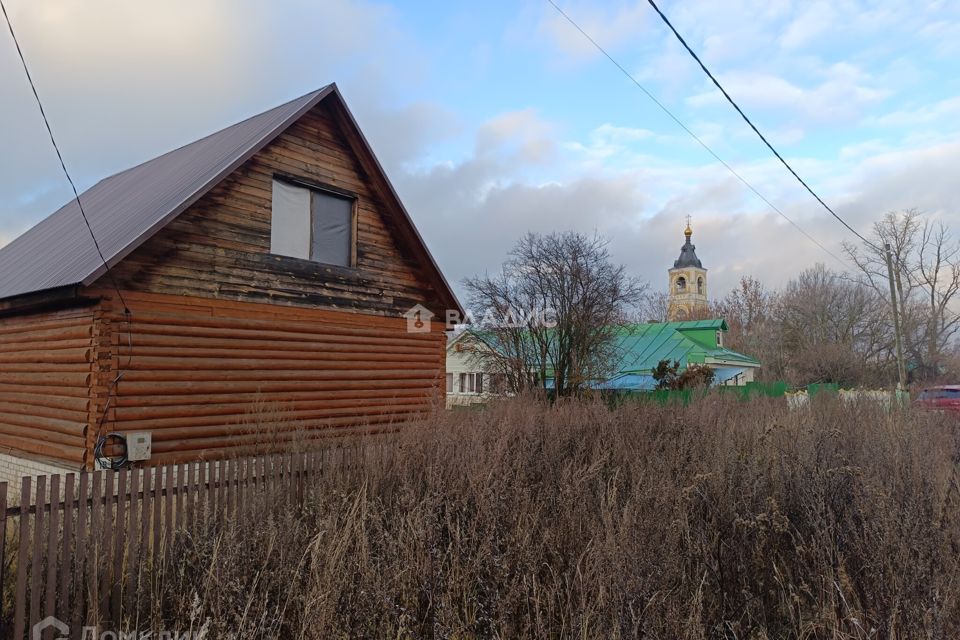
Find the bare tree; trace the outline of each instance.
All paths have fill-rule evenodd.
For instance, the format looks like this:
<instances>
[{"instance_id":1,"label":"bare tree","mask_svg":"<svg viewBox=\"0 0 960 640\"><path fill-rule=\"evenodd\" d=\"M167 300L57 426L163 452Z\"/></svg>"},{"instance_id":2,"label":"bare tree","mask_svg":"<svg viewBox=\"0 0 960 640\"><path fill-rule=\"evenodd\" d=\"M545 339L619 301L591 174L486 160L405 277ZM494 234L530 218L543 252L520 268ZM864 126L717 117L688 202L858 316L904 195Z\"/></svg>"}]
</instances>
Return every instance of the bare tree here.
<instances>
[{"instance_id":1,"label":"bare tree","mask_svg":"<svg viewBox=\"0 0 960 640\"><path fill-rule=\"evenodd\" d=\"M726 347L758 358L763 365L761 375L766 378L773 379L783 378L784 364L783 352L779 332L775 326L778 296L765 288L759 280L751 276L743 276L737 286L724 297L711 304L712 317L722 318L726 321L729 329L724 339Z\"/></svg>"},{"instance_id":2,"label":"bare tree","mask_svg":"<svg viewBox=\"0 0 960 640\"><path fill-rule=\"evenodd\" d=\"M521 391L537 386L542 387L552 378L557 395L569 395L584 387L591 381L608 377L617 358L615 335L618 327L627 321L631 308L641 300L646 286L626 274L625 267L611 263L606 239L569 232L545 235L527 234L515 246L499 275L467 279L465 283L472 309L484 311L475 333L488 347L477 351L487 371L502 374L511 391Z\"/></svg>"},{"instance_id":3,"label":"bare tree","mask_svg":"<svg viewBox=\"0 0 960 640\"><path fill-rule=\"evenodd\" d=\"M916 208L899 212L889 212L873 226L872 246L859 247L848 243L844 248L872 289L885 298L890 294L883 246L890 243L895 267L895 280L903 322L904 348L915 375L925 378L936 378L941 374L946 363L943 355L950 350L960 328L960 317L950 308L960 289L960 244L942 221L925 218Z\"/></svg>"},{"instance_id":4,"label":"bare tree","mask_svg":"<svg viewBox=\"0 0 960 640\"><path fill-rule=\"evenodd\" d=\"M776 331L783 349L784 371L793 382L800 384L816 382L834 382L850 385L858 385L876 382L879 371L888 371L892 364L892 335L885 300L865 282L852 281L849 277L833 272L820 263L788 283L780 296L776 311Z\"/></svg>"},{"instance_id":5,"label":"bare tree","mask_svg":"<svg viewBox=\"0 0 960 640\"><path fill-rule=\"evenodd\" d=\"M639 323L652 322L667 322L669 315L669 295L664 291L648 291L643 297L639 305L634 320Z\"/></svg>"}]
</instances>

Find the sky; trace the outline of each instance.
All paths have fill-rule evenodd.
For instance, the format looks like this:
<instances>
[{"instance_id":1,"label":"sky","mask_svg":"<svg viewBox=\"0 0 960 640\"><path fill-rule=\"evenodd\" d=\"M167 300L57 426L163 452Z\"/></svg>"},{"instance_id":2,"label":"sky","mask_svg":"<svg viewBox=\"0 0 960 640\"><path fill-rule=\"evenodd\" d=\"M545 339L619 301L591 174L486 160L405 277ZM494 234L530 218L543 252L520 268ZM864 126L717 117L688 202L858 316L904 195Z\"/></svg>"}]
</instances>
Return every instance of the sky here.
<instances>
[{"instance_id":1,"label":"sky","mask_svg":"<svg viewBox=\"0 0 960 640\"><path fill-rule=\"evenodd\" d=\"M708 293L720 296L748 274L775 288L818 261L836 269L850 268L804 237L725 169L573 28L546 0L484 3L201 0L151 2L120 0L4 0L68 167L79 188L335 80L443 271L462 297L462 278L496 271L522 233L572 230L609 238L612 257L657 290L666 288L666 271L679 254L687 214L692 216L696 250L708 272ZM662 0L660 6L737 101L805 179L855 228L864 234L887 211L913 207L956 228L960 216L960 119L960 3L943 0L801 0ZM561 7L667 108L762 194L836 256L850 235L797 184L732 110L645 2L558 1ZM71 198L8 32L0 30L0 246Z\"/></svg>"}]
</instances>

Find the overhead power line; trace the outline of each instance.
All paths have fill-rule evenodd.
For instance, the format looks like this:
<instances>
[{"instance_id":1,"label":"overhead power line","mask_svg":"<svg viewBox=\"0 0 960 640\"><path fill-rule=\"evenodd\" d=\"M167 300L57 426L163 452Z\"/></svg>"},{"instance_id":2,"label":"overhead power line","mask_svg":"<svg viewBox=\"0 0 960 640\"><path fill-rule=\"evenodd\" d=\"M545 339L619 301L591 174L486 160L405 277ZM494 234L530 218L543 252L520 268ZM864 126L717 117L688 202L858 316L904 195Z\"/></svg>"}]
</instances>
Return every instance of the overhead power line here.
<instances>
[{"instance_id":1,"label":"overhead power line","mask_svg":"<svg viewBox=\"0 0 960 640\"><path fill-rule=\"evenodd\" d=\"M42 117L51 143L55 151L62 170L73 192L78 208L86 227L119 301L123 307L123 311L127 324L128 356L126 365L128 369L133 357L132 333L130 326L132 315L101 248L83 207L79 192L67 168L52 129L15 32L4 2L0 0L0 7L19 56L21 63ZM116 387L122 379L124 372L122 366L118 364L116 376L111 380L107 390L107 401L97 427L95 451L96 458L106 468L117 470L126 463L126 457L118 461L109 460L103 457L103 445L113 434L103 436L104 427L111 403L115 396Z\"/></svg>"},{"instance_id":2,"label":"overhead power line","mask_svg":"<svg viewBox=\"0 0 960 640\"><path fill-rule=\"evenodd\" d=\"M560 7L552 0L547 0L557 12L615 66L658 107L740 182L806 238L839 263L846 267L844 261L826 247L788 216L757 189L720 156L641 83L622 65Z\"/></svg>"},{"instance_id":3,"label":"overhead power line","mask_svg":"<svg viewBox=\"0 0 960 640\"><path fill-rule=\"evenodd\" d=\"M0 6L10 34L13 40L23 68L44 123L52 145L55 151L63 172L72 190L81 215L98 254L110 278L119 300L123 306L125 315L131 314L129 310L112 273L83 207L78 190L68 170L52 130L50 123L30 72L18 39L13 27L3 0L0 0Z\"/></svg>"},{"instance_id":4,"label":"overhead power line","mask_svg":"<svg viewBox=\"0 0 960 640\"><path fill-rule=\"evenodd\" d=\"M776 157L802 186L838 221L852 233L869 246L878 251L882 250L858 232L839 215L810 187L759 130L729 94L679 33L670 21L653 0L647 0L650 5L657 13L683 46L713 83L744 120Z\"/></svg>"}]
</instances>

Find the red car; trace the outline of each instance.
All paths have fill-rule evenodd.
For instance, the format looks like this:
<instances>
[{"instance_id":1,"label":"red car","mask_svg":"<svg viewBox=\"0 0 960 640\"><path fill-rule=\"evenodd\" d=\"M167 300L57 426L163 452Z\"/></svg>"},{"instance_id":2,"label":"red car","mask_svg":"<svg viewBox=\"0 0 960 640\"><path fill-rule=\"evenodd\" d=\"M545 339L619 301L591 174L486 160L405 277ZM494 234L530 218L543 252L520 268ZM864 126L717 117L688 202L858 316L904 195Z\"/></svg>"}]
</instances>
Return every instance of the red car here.
<instances>
[{"instance_id":1,"label":"red car","mask_svg":"<svg viewBox=\"0 0 960 640\"><path fill-rule=\"evenodd\" d=\"M960 385L941 385L923 389L919 394L916 401L916 405L924 409L947 411L960 414Z\"/></svg>"}]
</instances>

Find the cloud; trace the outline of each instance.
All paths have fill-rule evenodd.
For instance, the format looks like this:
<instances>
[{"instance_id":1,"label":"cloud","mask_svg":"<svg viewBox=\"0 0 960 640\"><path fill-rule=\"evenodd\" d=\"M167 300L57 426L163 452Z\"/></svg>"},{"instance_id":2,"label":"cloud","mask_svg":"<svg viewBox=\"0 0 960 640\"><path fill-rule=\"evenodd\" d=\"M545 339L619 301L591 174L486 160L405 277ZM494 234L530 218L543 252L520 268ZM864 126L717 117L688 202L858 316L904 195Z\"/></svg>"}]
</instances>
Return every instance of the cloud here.
<instances>
[{"instance_id":1,"label":"cloud","mask_svg":"<svg viewBox=\"0 0 960 640\"><path fill-rule=\"evenodd\" d=\"M910 127L937 122L948 118L955 119L960 115L960 96L954 96L929 104L925 104L889 112L883 115L867 119L865 124L884 127Z\"/></svg>"},{"instance_id":2,"label":"cloud","mask_svg":"<svg viewBox=\"0 0 960 640\"><path fill-rule=\"evenodd\" d=\"M851 144L845 145L840 148L838 156L842 160L853 160L882 153L890 150L890 145L886 142L880 139L875 138Z\"/></svg>"},{"instance_id":3,"label":"cloud","mask_svg":"<svg viewBox=\"0 0 960 640\"><path fill-rule=\"evenodd\" d=\"M405 103L394 96L398 89L417 82L425 62L416 42L398 28L396 10L382 4L331 0L320 7L305 0L287 2L281 12L272 5L244 4L242 11L230 0L181 0L137 6L122 0L64 0L53 4L12 0L7 7L71 174L82 190L103 177L160 154L333 81L337 80L382 160L391 170L419 157L432 141L450 135L458 127L455 116L439 105L422 100ZM1 232L18 233L59 207L72 196L58 164L10 38L0 37L0 101L5 106L0 138L11 152L0 154L0 200L6 210L0 217Z\"/></svg>"},{"instance_id":4,"label":"cloud","mask_svg":"<svg viewBox=\"0 0 960 640\"><path fill-rule=\"evenodd\" d=\"M746 273L778 287L808 264L833 260L803 237L651 107L633 87L596 72L602 63L592 46L548 5L526 6L525 43L483 37L485 73L464 71L450 90L447 66L423 35L414 36L408 6L331 0L320 9L305 0L276 5L245 5L242 12L228 0L180 1L135 8L122 1L32 3L11 1L12 14L70 166L83 185L335 79L451 283L498 267L517 238L528 231L574 230L608 236L614 258L659 289L680 248L685 215L693 215L697 250L708 269L711 295L720 296ZM925 4L914 18L891 3L810 3L688 0L669 6L670 17L777 145L797 144L790 162L860 231L888 209L915 206L957 223L952 208L960 189L949 170L960 162L960 149L948 134L959 105L956 98L912 93L897 104L886 92L920 68L935 78L939 71L894 48L895 41L922 32L946 42L959 22L948 15L937 25ZM750 134L704 81L701 73L643 2L577 3L562 6L626 64L696 132L785 213L837 254L844 232L767 153L756 153L745 141ZM0 136L16 152L0 154L0 244L68 200L68 191L9 43L0 37L0 92L6 116ZM832 11L849 37L839 42L817 19Z\"/></svg>"},{"instance_id":5,"label":"cloud","mask_svg":"<svg viewBox=\"0 0 960 640\"><path fill-rule=\"evenodd\" d=\"M420 162L425 154L429 153L430 145L454 136L461 131L463 126L456 114L440 105L422 101L397 108L390 108L375 100L362 102L359 114L362 118L361 127L382 164L392 171L401 170Z\"/></svg>"},{"instance_id":6,"label":"cloud","mask_svg":"<svg viewBox=\"0 0 960 640\"><path fill-rule=\"evenodd\" d=\"M605 123L593 129L590 133L588 142L572 141L564 142L563 147L568 150L581 154L591 162L598 163L607 162L618 156L627 156L635 152L638 143L643 143L651 141L657 138L653 131L640 128L616 126L609 123Z\"/></svg>"},{"instance_id":7,"label":"cloud","mask_svg":"<svg viewBox=\"0 0 960 640\"><path fill-rule=\"evenodd\" d=\"M559 3L563 11L568 15L589 35L604 48L613 48L644 34L650 18L650 8L643 2L618 2L600 5L581 3ZM571 61L581 61L591 59L601 55L597 50L570 22L551 6L545 6L536 31Z\"/></svg>"},{"instance_id":8,"label":"cloud","mask_svg":"<svg viewBox=\"0 0 960 640\"><path fill-rule=\"evenodd\" d=\"M781 36L780 41L781 46L787 49L796 49L804 46L812 42L819 36L829 31L837 16L836 11L831 3L823 2L815 2L806 6L801 14L792 21Z\"/></svg>"},{"instance_id":9,"label":"cloud","mask_svg":"<svg viewBox=\"0 0 960 640\"><path fill-rule=\"evenodd\" d=\"M960 162L960 140L954 140L914 149L902 149L890 150L862 160L851 179L851 194L842 205L844 211L861 219L877 219L886 211L916 207L931 215L942 216L953 225L960 225L960 210L955 206L960 199L960 184L955 178L955 168Z\"/></svg>"},{"instance_id":10,"label":"cloud","mask_svg":"<svg viewBox=\"0 0 960 640\"><path fill-rule=\"evenodd\" d=\"M459 162L437 164L426 171L404 177L401 192L409 206L420 215L427 240L450 278L458 287L463 278L497 268L517 238L527 231L573 230L588 233L597 231L611 240L612 257L659 290L680 247L685 216L693 215L697 251L708 270L711 295L718 297L733 287L741 276L753 275L772 287L780 287L805 267L821 261L834 269L850 268L818 248L717 164L677 164L652 155L643 160L642 145L659 144L653 132L605 123L591 129L582 140L565 140L549 162L520 153L506 143L518 127L502 125L529 117L529 111L494 118L479 129L504 135L497 144L477 144L473 154ZM949 209L960 196L960 185L952 180L950 170L960 162L960 142L929 145L911 149L869 141L859 146L848 145L839 161L797 157L794 164L854 227L864 232L887 210L917 206L956 225L960 220ZM807 232L838 257L846 232L771 158L737 165L737 170ZM538 136L557 136L556 127L536 120ZM555 175L552 179L536 179L544 173ZM551 147L549 140L538 140L538 144Z\"/></svg>"},{"instance_id":11,"label":"cloud","mask_svg":"<svg viewBox=\"0 0 960 640\"><path fill-rule=\"evenodd\" d=\"M550 136L552 126L538 117L536 110L530 108L502 114L482 124L476 136L476 150L479 156L503 152L506 148L511 153L518 155L520 159L531 162L543 162L551 157L555 148L554 142Z\"/></svg>"},{"instance_id":12,"label":"cloud","mask_svg":"<svg viewBox=\"0 0 960 640\"><path fill-rule=\"evenodd\" d=\"M528 231L544 233L557 230L608 231L631 220L644 209L647 199L642 190L643 176L627 170L612 176L596 175L565 175L570 166L560 157L553 124L540 118L533 110L526 109L498 114L478 127L472 153L458 162L444 161L418 171L403 172L394 178L400 193L409 209L414 212L429 245L452 283L459 284L464 278L498 268L515 241ZM612 136L637 137L638 133L608 127L601 130Z\"/></svg>"},{"instance_id":13,"label":"cloud","mask_svg":"<svg viewBox=\"0 0 960 640\"><path fill-rule=\"evenodd\" d=\"M765 110L802 116L805 120L834 124L838 122L853 120L861 115L866 107L879 102L891 94L888 89L871 86L871 77L850 63L835 63L824 70L822 81L809 88L799 86L779 76L767 73L738 71L720 75L720 82L741 106L749 113L755 110ZM725 100L718 90L711 89L688 98L688 104L695 107L712 107L724 104Z\"/></svg>"}]
</instances>

